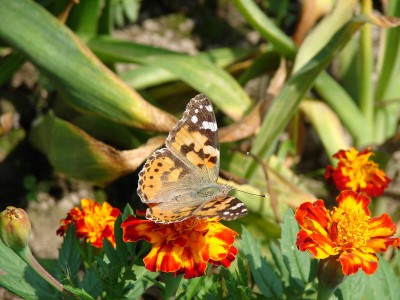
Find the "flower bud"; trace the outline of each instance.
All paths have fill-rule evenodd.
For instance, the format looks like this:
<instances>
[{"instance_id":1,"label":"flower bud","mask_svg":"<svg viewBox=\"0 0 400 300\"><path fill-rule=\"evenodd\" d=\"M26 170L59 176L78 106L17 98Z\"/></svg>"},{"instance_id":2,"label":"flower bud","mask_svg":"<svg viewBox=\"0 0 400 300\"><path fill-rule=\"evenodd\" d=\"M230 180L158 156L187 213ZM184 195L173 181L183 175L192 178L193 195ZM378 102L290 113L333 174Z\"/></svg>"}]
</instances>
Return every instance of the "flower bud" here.
<instances>
[{"instance_id":1,"label":"flower bud","mask_svg":"<svg viewBox=\"0 0 400 300\"><path fill-rule=\"evenodd\" d=\"M4 244L10 248L15 251L19 251L25 248L29 241L31 233L31 224L25 211L22 209L9 206L0 214L0 237Z\"/></svg>"}]
</instances>

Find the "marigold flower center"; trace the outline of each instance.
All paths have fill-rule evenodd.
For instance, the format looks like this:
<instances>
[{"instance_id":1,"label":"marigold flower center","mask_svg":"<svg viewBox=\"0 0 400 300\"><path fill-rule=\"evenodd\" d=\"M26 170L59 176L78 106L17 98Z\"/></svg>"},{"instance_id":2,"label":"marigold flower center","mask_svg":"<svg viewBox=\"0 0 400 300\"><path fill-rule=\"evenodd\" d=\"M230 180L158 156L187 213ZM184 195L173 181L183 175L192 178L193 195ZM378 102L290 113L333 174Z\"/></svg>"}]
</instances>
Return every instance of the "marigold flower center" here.
<instances>
[{"instance_id":1,"label":"marigold flower center","mask_svg":"<svg viewBox=\"0 0 400 300\"><path fill-rule=\"evenodd\" d=\"M368 220L371 218L362 210L343 211L343 210L339 208L333 211L333 223L337 223L337 238L336 242L337 246L341 249L352 248L361 248L365 246L366 242L370 239L369 227Z\"/></svg>"},{"instance_id":2,"label":"marigold flower center","mask_svg":"<svg viewBox=\"0 0 400 300\"><path fill-rule=\"evenodd\" d=\"M350 189L356 186L354 185L358 185L363 188L366 187L368 181L370 181L372 174L378 171L378 165L374 162L370 161L366 161L360 158L350 162L346 164L346 170L343 170L345 175L349 176L350 180L347 185Z\"/></svg>"}]
</instances>

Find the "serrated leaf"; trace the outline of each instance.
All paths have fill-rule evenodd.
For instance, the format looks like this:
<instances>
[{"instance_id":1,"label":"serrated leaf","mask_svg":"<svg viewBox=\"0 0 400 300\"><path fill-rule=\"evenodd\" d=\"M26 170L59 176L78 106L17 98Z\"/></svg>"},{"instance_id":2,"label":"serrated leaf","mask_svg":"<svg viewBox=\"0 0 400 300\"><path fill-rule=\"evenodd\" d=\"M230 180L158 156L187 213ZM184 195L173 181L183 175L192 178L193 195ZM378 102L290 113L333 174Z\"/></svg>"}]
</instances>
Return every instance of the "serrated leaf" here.
<instances>
[{"instance_id":1,"label":"serrated leaf","mask_svg":"<svg viewBox=\"0 0 400 300\"><path fill-rule=\"evenodd\" d=\"M103 291L103 287L95 271L91 269L85 269L84 276L82 280L79 284L79 287L83 289L92 296L94 297L98 297L102 292Z\"/></svg>"},{"instance_id":2,"label":"serrated leaf","mask_svg":"<svg viewBox=\"0 0 400 300\"><path fill-rule=\"evenodd\" d=\"M366 276L364 272L359 271L359 272L355 274L348 277L341 285L335 293L339 298L344 300L361 299L364 293L366 281ZM341 297L338 296L341 295Z\"/></svg>"},{"instance_id":3,"label":"serrated leaf","mask_svg":"<svg viewBox=\"0 0 400 300\"><path fill-rule=\"evenodd\" d=\"M59 252L57 272L60 276L61 282L64 282L65 278L75 283L81 263L81 258L80 251L78 251L79 246L79 242L75 235L75 226L72 224L70 224L67 230L62 244Z\"/></svg>"},{"instance_id":4,"label":"serrated leaf","mask_svg":"<svg viewBox=\"0 0 400 300\"><path fill-rule=\"evenodd\" d=\"M242 250L249 264L252 275L259 289L265 297L272 297L276 299L282 299L283 289L281 280L275 272L273 267L268 263L264 257L262 257L260 241L256 241L247 230L243 225L242 228L242 240L241 242Z\"/></svg>"},{"instance_id":5,"label":"serrated leaf","mask_svg":"<svg viewBox=\"0 0 400 300\"><path fill-rule=\"evenodd\" d=\"M392 269L384 258L380 257L379 264L377 271L372 275L367 277L366 284L365 295L364 295L367 300L379 300L383 299L392 300L398 300L400 293L400 280L399 276L395 274L394 270Z\"/></svg>"},{"instance_id":6,"label":"serrated leaf","mask_svg":"<svg viewBox=\"0 0 400 300\"><path fill-rule=\"evenodd\" d=\"M274 243L272 241L269 246L274 262L274 264L278 269L282 280L285 284L289 285L289 272L284 261L284 259L279 247Z\"/></svg>"},{"instance_id":7,"label":"serrated leaf","mask_svg":"<svg viewBox=\"0 0 400 300\"><path fill-rule=\"evenodd\" d=\"M128 261L128 250L126 246L126 244L123 240L123 231L121 227L122 222L122 218L120 214L117 219L114 225L114 234L116 242L116 254L117 254L122 265L127 265Z\"/></svg>"},{"instance_id":8,"label":"serrated leaf","mask_svg":"<svg viewBox=\"0 0 400 300\"><path fill-rule=\"evenodd\" d=\"M55 299L56 295L56 290L46 282L18 256L0 240L0 286L17 295L25 299L33 300L40 299L47 299L45 300Z\"/></svg>"},{"instance_id":9,"label":"serrated leaf","mask_svg":"<svg viewBox=\"0 0 400 300\"><path fill-rule=\"evenodd\" d=\"M299 230L299 227L294 217L295 216L291 208L287 212L281 225L281 234L280 245L285 264L289 271L291 278L299 287L303 289L308 282L308 278L310 277L311 262L309 253L299 251L296 246L297 234Z\"/></svg>"},{"instance_id":10,"label":"serrated leaf","mask_svg":"<svg viewBox=\"0 0 400 300\"><path fill-rule=\"evenodd\" d=\"M121 262L117 253L116 252L116 251L110 242L105 238L103 240L103 248L105 253L113 268L118 269L122 267Z\"/></svg>"}]
</instances>

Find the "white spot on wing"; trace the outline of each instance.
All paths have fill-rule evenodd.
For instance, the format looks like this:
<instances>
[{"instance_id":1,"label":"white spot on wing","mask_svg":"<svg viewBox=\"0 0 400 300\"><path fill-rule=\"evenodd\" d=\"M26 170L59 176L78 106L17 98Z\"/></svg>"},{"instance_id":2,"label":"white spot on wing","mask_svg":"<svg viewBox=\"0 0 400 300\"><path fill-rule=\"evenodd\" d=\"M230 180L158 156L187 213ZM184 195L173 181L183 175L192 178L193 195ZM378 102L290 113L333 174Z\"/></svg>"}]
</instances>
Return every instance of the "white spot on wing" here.
<instances>
[{"instance_id":1,"label":"white spot on wing","mask_svg":"<svg viewBox=\"0 0 400 300\"><path fill-rule=\"evenodd\" d=\"M199 111L198 109L195 109L195 110L196 115Z\"/></svg>"},{"instance_id":2,"label":"white spot on wing","mask_svg":"<svg viewBox=\"0 0 400 300\"><path fill-rule=\"evenodd\" d=\"M211 105L207 105L206 108L210 113L212 110L212 106Z\"/></svg>"},{"instance_id":3,"label":"white spot on wing","mask_svg":"<svg viewBox=\"0 0 400 300\"><path fill-rule=\"evenodd\" d=\"M204 121L202 123L202 128L207 130L208 129L214 132L217 130L217 126L216 123L212 122Z\"/></svg>"},{"instance_id":4,"label":"white spot on wing","mask_svg":"<svg viewBox=\"0 0 400 300\"><path fill-rule=\"evenodd\" d=\"M197 116L192 116L191 120L193 124L194 123L197 123L198 119Z\"/></svg>"}]
</instances>

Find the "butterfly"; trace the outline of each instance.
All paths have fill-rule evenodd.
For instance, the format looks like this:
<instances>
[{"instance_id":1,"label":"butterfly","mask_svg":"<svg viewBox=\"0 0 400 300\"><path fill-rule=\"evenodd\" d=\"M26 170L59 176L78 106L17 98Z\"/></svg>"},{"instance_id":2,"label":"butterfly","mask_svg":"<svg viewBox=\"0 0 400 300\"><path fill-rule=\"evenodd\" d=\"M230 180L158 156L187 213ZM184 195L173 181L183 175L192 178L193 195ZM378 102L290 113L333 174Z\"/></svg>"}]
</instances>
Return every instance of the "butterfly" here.
<instances>
[{"instance_id":1,"label":"butterfly","mask_svg":"<svg viewBox=\"0 0 400 300\"><path fill-rule=\"evenodd\" d=\"M166 148L159 149L149 156L139 175L138 187L137 192L142 202L149 206L146 212L146 218L157 223L170 223L179 222L191 217L202 218L220 218L226 220L233 220L246 215L248 211L244 203L227 194L233 187L217 183L219 173L220 157L217 123L211 102L205 95L199 94L190 100L182 117L170 132L165 142Z\"/></svg>"}]
</instances>

